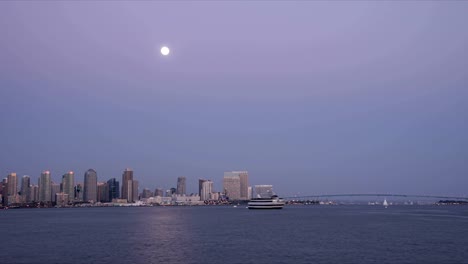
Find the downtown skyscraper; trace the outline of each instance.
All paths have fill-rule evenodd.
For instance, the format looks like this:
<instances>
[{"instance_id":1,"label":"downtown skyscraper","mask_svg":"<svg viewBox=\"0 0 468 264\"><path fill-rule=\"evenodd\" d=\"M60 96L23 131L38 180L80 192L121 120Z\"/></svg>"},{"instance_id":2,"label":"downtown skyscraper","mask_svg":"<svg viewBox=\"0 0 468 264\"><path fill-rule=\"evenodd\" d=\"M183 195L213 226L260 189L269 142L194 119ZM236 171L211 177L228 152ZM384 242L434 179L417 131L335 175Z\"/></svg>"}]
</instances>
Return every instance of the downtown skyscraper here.
<instances>
[{"instance_id":1,"label":"downtown skyscraper","mask_svg":"<svg viewBox=\"0 0 468 264\"><path fill-rule=\"evenodd\" d=\"M97 174L95 170L91 169L90 169L85 173L84 178L83 202L97 202Z\"/></svg>"},{"instance_id":2,"label":"downtown skyscraper","mask_svg":"<svg viewBox=\"0 0 468 264\"><path fill-rule=\"evenodd\" d=\"M18 191L17 190L17 177L16 173L9 173L7 177L7 195L10 196L16 195Z\"/></svg>"},{"instance_id":3,"label":"downtown skyscraper","mask_svg":"<svg viewBox=\"0 0 468 264\"><path fill-rule=\"evenodd\" d=\"M21 190L20 188L21 198L22 202L27 203L31 201L30 178L30 177L26 175L25 174L22 178L21 183Z\"/></svg>"},{"instance_id":4,"label":"downtown skyscraper","mask_svg":"<svg viewBox=\"0 0 468 264\"><path fill-rule=\"evenodd\" d=\"M213 181L209 180L207 180L202 183L202 187L200 196L200 200L203 201L210 200L211 198L211 194L213 191Z\"/></svg>"},{"instance_id":5,"label":"downtown skyscraper","mask_svg":"<svg viewBox=\"0 0 468 264\"><path fill-rule=\"evenodd\" d=\"M120 197L120 193L119 182L114 178L112 178L107 181L108 195L108 199L110 202L114 199L118 199Z\"/></svg>"},{"instance_id":6,"label":"downtown skyscraper","mask_svg":"<svg viewBox=\"0 0 468 264\"><path fill-rule=\"evenodd\" d=\"M226 196L231 200L240 200L241 196L240 192L241 186L240 179L238 175L230 175L225 173L225 175L223 179L223 190Z\"/></svg>"},{"instance_id":7,"label":"downtown skyscraper","mask_svg":"<svg viewBox=\"0 0 468 264\"><path fill-rule=\"evenodd\" d=\"M176 194L181 195L185 195L186 193L186 177L185 177L181 176L183 177L178 177L177 182L177 187Z\"/></svg>"},{"instance_id":8,"label":"downtown skyscraper","mask_svg":"<svg viewBox=\"0 0 468 264\"><path fill-rule=\"evenodd\" d=\"M43 171L39 179L39 201L42 202L46 203L51 202L51 182L52 184L50 171Z\"/></svg>"},{"instance_id":9,"label":"downtown skyscraper","mask_svg":"<svg viewBox=\"0 0 468 264\"><path fill-rule=\"evenodd\" d=\"M233 190L238 187L237 186L237 180L235 180L236 176L239 180L239 197L238 199L242 200L246 200L249 198L248 187L249 189L248 178L248 172L246 171L232 171L230 172L225 172L224 175L224 182L228 183L229 191L236 196L237 196L237 190Z\"/></svg>"},{"instance_id":10,"label":"downtown skyscraper","mask_svg":"<svg viewBox=\"0 0 468 264\"><path fill-rule=\"evenodd\" d=\"M134 180L133 175L133 170L126 168L123 173L122 176L122 187L121 198L127 200L127 202L134 202L139 200L138 181Z\"/></svg>"},{"instance_id":11,"label":"downtown skyscraper","mask_svg":"<svg viewBox=\"0 0 468 264\"><path fill-rule=\"evenodd\" d=\"M7 189L6 196L7 204L16 203L17 201L17 192L18 194L17 185L17 177L16 173L10 173L7 177Z\"/></svg>"},{"instance_id":12,"label":"downtown skyscraper","mask_svg":"<svg viewBox=\"0 0 468 264\"><path fill-rule=\"evenodd\" d=\"M75 194L74 196L75 190L74 172L72 171L70 171L68 172L62 176L62 191L64 194L68 194L68 201L71 202L74 200Z\"/></svg>"}]
</instances>

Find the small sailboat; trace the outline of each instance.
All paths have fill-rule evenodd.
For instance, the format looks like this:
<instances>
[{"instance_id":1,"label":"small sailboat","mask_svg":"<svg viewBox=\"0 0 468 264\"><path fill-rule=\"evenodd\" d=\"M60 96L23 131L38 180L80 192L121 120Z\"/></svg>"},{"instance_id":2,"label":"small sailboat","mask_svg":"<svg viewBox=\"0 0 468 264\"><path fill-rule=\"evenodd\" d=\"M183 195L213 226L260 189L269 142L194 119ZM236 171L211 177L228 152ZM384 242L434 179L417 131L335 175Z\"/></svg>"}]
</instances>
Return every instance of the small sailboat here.
<instances>
[{"instance_id":1,"label":"small sailboat","mask_svg":"<svg viewBox=\"0 0 468 264\"><path fill-rule=\"evenodd\" d=\"M384 199L383 205L386 209L387 208L389 204L388 203L386 199Z\"/></svg>"}]
</instances>

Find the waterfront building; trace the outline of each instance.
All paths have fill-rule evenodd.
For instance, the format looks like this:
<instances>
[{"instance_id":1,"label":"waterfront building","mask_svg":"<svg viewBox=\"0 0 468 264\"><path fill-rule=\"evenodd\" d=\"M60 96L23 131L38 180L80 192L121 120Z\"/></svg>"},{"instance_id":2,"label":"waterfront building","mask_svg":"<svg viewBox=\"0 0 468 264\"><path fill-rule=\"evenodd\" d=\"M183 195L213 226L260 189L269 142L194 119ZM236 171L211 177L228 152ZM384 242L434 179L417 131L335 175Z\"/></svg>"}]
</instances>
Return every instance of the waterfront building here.
<instances>
[{"instance_id":1,"label":"waterfront building","mask_svg":"<svg viewBox=\"0 0 468 264\"><path fill-rule=\"evenodd\" d=\"M132 183L132 201L135 202L139 201L139 182L135 180L133 180Z\"/></svg>"},{"instance_id":2,"label":"waterfront building","mask_svg":"<svg viewBox=\"0 0 468 264\"><path fill-rule=\"evenodd\" d=\"M30 194L30 177L26 175L25 174L22 178L21 185L20 194L21 192L21 201L24 203L28 203L31 201Z\"/></svg>"},{"instance_id":3,"label":"waterfront building","mask_svg":"<svg viewBox=\"0 0 468 264\"><path fill-rule=\"evenodd\" d=\"M6 198L5 198L7 194L7 178L4 178L0 184L0 203L4 205L6 205Z\"/></svg>"},{"instance_id":4,"label":"waterfront building","mask_svg":"<svg viewBox=\"0 0 468 264\"><path fill-rule=\"evenodd\" d=\"M198 181L199 185L198 188L199 186L198 190L199 190L198 194L201 198L202 194L203 183L208 180L204 179L199 179Z\"/></svg>"},{"instance_id":5,"label":"waterfront building","mask_svg":"<svg viewBox=\"0 0 468 264\"><path fill-rule=\"evenodd\" d=\"M97 174L95 170L91 169L90 169L85 173L84 178L83 201L93 203L97 201Z\"/></svg>"},{"instance_id":6,"label":"waterfront building","mask_svg":"<svg viewBox=\"0 0 468 264\"><path fill-rule=\"evenodd\" d=\"M16 173L9 173L7 177L7 195L13 195L17 194L17 177Z\"/></svg>"},{"instance_id":7,"label":"waterfront building","mask_svg":"<svg viewBox=\"0 0 468 264\"><path fill-rule=\"evenodd\" d=\"M74 172L72 171L70 171L68 172L62 176L62 192L66 194L68 194L68 202L73 202L75 196L75 192L74 187L75 189Z\"/></svg>"},{"instance_id":8,"label":"waterfront building","mask_svg":"<svg viewBox=\"0 0 468 264\"><path fill-rule=\"evenodd\" d=\"M74 189L75 191L75 200L79 201L83 201L83 184L81 183L77 183L77 184Z\"/></svg>"},{"instance_id":9,"label":"waterfront building","mask_svg":"<svg viewBox=\"0 0 468 264\"><path fill-rule=\"evenodd\" d=\"M172 196L172 204L179 205L199 205L204 203L201 201L200 200L200 196L196 195L188 195L190 196L182 195L178 195L176 194Z\"/></svg>"},{"instance_id":10,"label":"waterfront building","mask_svg":"<svg viewBox=\"0 0 468 264\"><path fill-rule=\"evenodd\" d=\"M122 176L122 187L121 198L123 199L127 199L128 202L131 202L133 198L132 191L133 193L133 170L129 169L131 168L126 168L123 173Z\"/></svg>"},{"instance_id":11,"label":"waterfront building","mask_svg":"<svg viewBox=\"0 0 468 264\"><path fill-rule=\"evenodd\" d=\"M239 176L235 175L237 176L224 176L223 181L223 189L226 196L231 200L239 200L241 199L240 192L240 187L241 185Z\"/></svg>"},{"instance_id":12,"label":"waterfront building","mask_svg":"<svg viewBox=\"0 0 468 264\"><path fill-rule=\"evenodd\" d=\"M51 200L52 202L56 202L56 194L61 192L60 189L61 189L60 184L52 182L51 185Z\"/></svg>"},{"instance_id":13,"label":"waterfront building","mask_svg":"<svg viewBox=\"0 0 468 264\"><path fill-rule=\"evenodd\" d=\"M55 197L56 205L59 206L65 206L69 204L69 195L65 193L61 192L57 193L56 192Z\"/></svg>"},{"instance_id":14,"label":"waterfront building","mask_svg":"<svg viewBox=\"0 0 468 264\"><path fill-rule=\"evenodd\" d=\"M229 172L225 172L224 175L226 177L239 177L240 187L239 186L240 199L243 200L248 200L248 185L249 187L248 180L248 171L233 171Z\"/></svg>"},{"instance_id":15,"label":"waterfront building","mask_svg":"<svg viewBox=\"0 0 468 264\"><path fill-rule=\"evenodd\" d=\"M218 192L213 192L211 193L210 194L210 200L219 200L220 198L220 193Z\"/></svg>"},{"instance_id":16,"label":"waterfront building","mask_svg":"<svg viewBox=\"0 0 468 264\"><path fill-rule=\"evenodd\" d=\"M248 189L248 200L251 200L253 196L253 190L252 186L249 186Z\"/></svg>"},{"instance_id":17,"label":"waterfront building","mask_svg":"<svg viewBox=\"0 0 468 264\"><path fill-rule=\"evenodd\" d=\"M178 177L177 182L177 187L176 194L181 195L185 195L186 193L186 177L185 177L181 176L183 177Z\"/></svg>"},{"instance_id":18,"label":"waterfront building","mask_svg":"<svg viewBox=\"0 0 468 264\"><path fill-rule=\"evenodd\" d=\"M37 185L31 185L30 188L30 194L31 202L38 202L39 200L39 186Z\"/></svg>"},{"instance_id":19,"label":"waterfront building","mask_svg":"<svg viewBox=\"0 0 468 264\"><path fill-rule=\"evenodd\" d=\"M109 194L108 187L107 183L103 182L99 182L97 185L97 201L102 203L109 202Z\"/></svg>"},{"instance_id":20,"label":"waterfront building","mask_svg":"<svg viewBox=\"0 0 468 264\"><path fill-rule=\"evenodd\" d=\"M148 188L144 188L142 192L141 198L146 199L152 197L153 197L153 193Z\"/></svg>"},{"instance_id":21,"label":"waterfront building","mask_svg":"<svg viewBox=\"0 0 468 264\"><path fill-rule=\"evenodd\" d=\"M159 188L156 188L155 191L154 196L164 197L162 196L164 196L164 192L163 189Z\"/></svg>"},{"instance_id":22,"label":"waterfront building","mask_svg":"<svg viewBox=\"0 0 468 264\"><path fill-rule=\"evenodd\" d=\"M39 202L48 203L52 201L51 190L51 182L52 184L50 171L43 171L38 181L39 191Z\"/></svg>"},{"instance_id":23,"label":"waterfront building","mask_svg":"<svg viewBox=\"0 0 468 264\"><path fill-rule=\"evenodd\" d=\"M200 197L201 201L211 200L210 199L210 195L213 191L213 182L209 180L207 180L202 183L202 188Z\"/></svg>"},{"instance_id":24,"label":"waterfront building","mask_svg":"<svg viewBox=\"0 0 468 264\"><path fill-rule=\"evenodd\" d=\"M120 197L120 193L119 182L114 178L112 178L107 181L108 191L108 201L112 201L113 199L117 199Z\"/></svg>"},{"instance_id":25,"label":"waterfront building","mask_svg":"<svg viewBox=\"0 0 468 264\"><path fill-rule=\"evenodd\" d=\"M255 195L258 197L264 198L268 198L274 195L273 188L273 186L271 185L256 185L254 186L255 190Z\"/></svg>"}]
</instances>

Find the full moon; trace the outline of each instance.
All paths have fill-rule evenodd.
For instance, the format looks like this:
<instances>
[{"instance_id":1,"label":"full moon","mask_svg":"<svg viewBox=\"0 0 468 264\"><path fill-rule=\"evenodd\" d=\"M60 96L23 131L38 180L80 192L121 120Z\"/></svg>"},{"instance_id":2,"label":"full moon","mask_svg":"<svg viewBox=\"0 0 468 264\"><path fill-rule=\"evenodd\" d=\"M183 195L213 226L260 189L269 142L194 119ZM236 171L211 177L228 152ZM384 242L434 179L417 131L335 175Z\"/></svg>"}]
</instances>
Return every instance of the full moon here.
<instances>
[{"instance_id":1,"label":"full moon","mask_svg":"<svg viewBox=\"0 0 468 264\"><path fill-rule=\"evenodd\" d=\"M162 55L167 56L170 52L169 48L165 46L160 49L162 50L160 50Z\"/></svg>"}]
</instances>

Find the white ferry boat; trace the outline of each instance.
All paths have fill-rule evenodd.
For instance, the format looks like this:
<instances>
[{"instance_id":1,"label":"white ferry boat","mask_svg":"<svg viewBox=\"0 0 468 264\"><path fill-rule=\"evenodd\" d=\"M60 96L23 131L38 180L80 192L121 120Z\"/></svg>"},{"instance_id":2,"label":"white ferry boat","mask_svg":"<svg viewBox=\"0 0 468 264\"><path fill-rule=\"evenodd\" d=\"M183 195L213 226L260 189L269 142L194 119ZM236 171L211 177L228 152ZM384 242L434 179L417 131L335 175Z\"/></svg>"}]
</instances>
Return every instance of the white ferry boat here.
<instances>
[{"instance_id":1,"label":"white ferry boat","mask_svg":"<svg viewBox=\"0 0 468 264\"><path fill-rule=\"evenodd\" d=\"M285 204L284 200L275 195L274 195L270 197L272 198L254 198L248 202L248 209L282 209Z\"/></svg>"}]
</instances>

